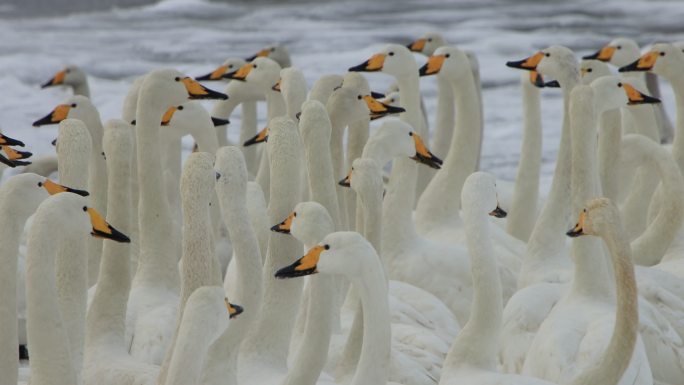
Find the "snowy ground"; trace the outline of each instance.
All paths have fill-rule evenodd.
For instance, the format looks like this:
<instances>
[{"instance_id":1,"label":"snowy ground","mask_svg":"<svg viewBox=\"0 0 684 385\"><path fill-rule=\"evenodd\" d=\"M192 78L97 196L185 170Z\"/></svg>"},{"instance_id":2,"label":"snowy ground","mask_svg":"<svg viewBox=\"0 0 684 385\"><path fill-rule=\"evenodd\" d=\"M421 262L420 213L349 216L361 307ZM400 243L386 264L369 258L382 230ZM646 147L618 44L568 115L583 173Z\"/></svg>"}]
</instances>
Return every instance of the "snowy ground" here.
<instances>
[{"instance_id":1,"label":"snowy ground","mask_svg":"<svg viewBox=\"0 0 684 385\"><path fill-rule=\"evenodd\" d=\"M62 15L57 3L32 0L31 5L46 3L42 8L21 8L22 1L11 0L0 6L0 125L8 135L24 140L36 155L54 152L50 142L56 137L56 127L31 128L31 123L44 115L69 95L67 90L38 88L66 63L77 63L90 74L92 97L104 120L119 117L124 96L133 77L159 67L174 67L191 75L204 74L229 57L251 55L266 43L279 42L288 45L295 65L303 70L310 85L322 74L340 73L364 60L384 42L407 43L428 30L442 31L450 42L478 53L481 65L486 123L482 168L508 180L514 177L520 147L521 113L518 84L519 72L504 66L505 61L522 58L550 44L563 44L583 54L593 51L616 36L629 36L643 44L684 39L681 21L684 17L684 3L677 1L509 1L497 0L446 1L430 0L309 2L281 4L208 2L199 0L171 0L148 6L68 15ZM544 185L548 184L553 167L561 120L561 99L557 89L543 92L544 150ZM436 84L433 78L421 79L421 89L432 120L436 103ZM372 88L383 91L392 80L383 74L369 74ZM670 115L674 117L672 92L665 84L663 90ZM233 116L233 127L239 127L239 116ZM35 17L30 14L54 15ZM234 128L230 135L238 137Z\"/></svg>"}]
</instances>

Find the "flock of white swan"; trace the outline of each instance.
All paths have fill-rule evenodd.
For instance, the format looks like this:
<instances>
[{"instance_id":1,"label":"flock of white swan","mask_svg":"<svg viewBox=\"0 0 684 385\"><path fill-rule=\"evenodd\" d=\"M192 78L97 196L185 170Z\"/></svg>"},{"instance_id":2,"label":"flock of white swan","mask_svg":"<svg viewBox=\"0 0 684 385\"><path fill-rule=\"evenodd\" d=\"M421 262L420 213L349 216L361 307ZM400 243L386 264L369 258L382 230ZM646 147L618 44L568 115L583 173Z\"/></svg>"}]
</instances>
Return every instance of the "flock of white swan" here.
<instances>
[{"instance_id":1,"label":"flock of white swan","mask_svg":"<svg viewBox=\"0 0 684 385\"><path fill-rule=\"evenodd\" d=\"M477 56L446 43L440 33L429 33L406 46L391 43L344 74L323 75L310 88L283 45L266 46L251 59L229 58L211 73L193 78L172 69L157 69L133 81L120 118L102 122L83 71L70 64L42 86L68 86L75 94L33 125L59 124L55 155L32 159L21 140L0 135L2 169L23 167L0 186L0 385L312 385L316 384L491 385L682 385L684 376L684 43L657 43L642 51L632 39L618 38L580 61L570 49L553 45L507 66L520 70L523 117L521 158L515 183L505 183L478 169L483 137L483 105ZM560 88L564 99L562 131L549 195L539 194L542 136L540 88ZM437 77L439 99L432 129L421 102L420 81L423 76ZM660 103L654 76L665 78L673 88L677 107L674 128ZM367 78L375 72L393 76L396 82L385 94L371 92ZM229 118L241 106L240 144L228 140ZM257 103L266 102L267 127L257 127ZM197 145L191 154L181 151L181 139L190 134ZM198 100L215 100L211 113ZM221 93L199 82L225 87Z\"/></svg>"}]
</instances>

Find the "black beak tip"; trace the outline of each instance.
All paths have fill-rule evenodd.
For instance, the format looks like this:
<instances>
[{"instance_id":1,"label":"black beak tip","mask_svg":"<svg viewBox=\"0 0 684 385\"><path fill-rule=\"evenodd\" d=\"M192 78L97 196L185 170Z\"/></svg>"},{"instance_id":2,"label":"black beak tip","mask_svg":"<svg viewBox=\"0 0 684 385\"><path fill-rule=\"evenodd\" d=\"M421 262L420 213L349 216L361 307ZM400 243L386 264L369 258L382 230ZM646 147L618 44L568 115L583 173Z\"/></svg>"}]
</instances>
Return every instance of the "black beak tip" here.
<instances>
[{"instance_id":1,"label":"black beak tip","mask_svg":"<svg viewBox=\"0 0 684 385\"><path fill-rule=\"evenodd\" d=\"M567 230L566 235L572 238L575 238L580 236L584 234L580 231L574 231L574 229L572 229L568 231Z\"/></svg>"},{"instance_id":2,"label":"black beak tip","mask_svg":"<svg viewBox=\"0 0 684 385\"><path fill-rule=\"evenodd\" d=\"M350 72L367 72L367 67L368 63L367 61L355 66L351 67L347 70Z\"/></svg>"},{"instance_id":3,"label":"black beak tip","mask_svg":"<svg viewBox=\"0 0 684 385\"><path fill-rule=\"evenodd\" d=\"M423 65L419 70L419 76L426 76L431 75L427 73L427 65Z\"/></svg>"},{"instance_id":4,"label":"black beak tip","mask_svg":"<svg viewBox=\"0 0 684 385\"><path fill-rule=\"evenodd\" d=\"M231 319L241 314L244 310L242 306L237 305L230 303L231 307L233 308L235 312L232 315L231 313L229 318Z\"/></svg>"},{"instance_id":5,"label":"black beak tip","mask_svg":"<svg viewBox=\"0 0 684 385\"><path fill-rule=\"evenodd\" d=\"M289 229L283 229L279 227L283 224L281 223L282 224L278 224L271 227L271 231L283 234L290 234L290 233Z\"/></svg>"},{"instance_id":6,"label":"black beak tip","mask_svg":"<svg viewBox=\"0 0 684 385\"><path fill-rule=\"evenodd\" d=\"M230 124L230 121L228 119L224 119L218 118L212 116L211 119L215 127L218 126L226 125Z\"/></svg>"},{"instance_id":7,"label":"black beak tip","mask_svg":"<svg viewBox=\"0 0 684 385\"><path fill-rule=\"evenodd\" d=\"M596 60L598 57L600 53L600 51L597 52L593 54L583 56L582 59L587 60Z\"/></svg>"},{"instance_id":8,"label":"black beak tip","mask_svg":"<svg viewBox=\"0 0 684 385\"><path fill-rule=\"evenodd\" d=\"M254 56L251 56L245 59L248 62L250 62L254 60L255 58L256 60L257 55L252 55Z\"/></svg>"},{"instance_id":9,"label":"black beak tip","mask_svg":"<svg viewBox=\"0 0 684 385\"><path fill-rule=\"evenodd\" d=\"M85 197L89 196L89 192L84 190L74 189L69 188L67 191L81 196Z\"/></svg>"},{"instance_id":10,"label":"black beak tip","mask_svg":"<svg viewBox=\"0 0 684 385\"><path fill-rule=\"evenodd\" d=\"M337 183L341 186L345 187L349 187L351 186L349 181L346 178L341 180Z\"/></svg>"},{"instance_id":11,"label":"black beak tip","mask_svg":"<svg viewBox=\"0 0 684 385\"><path fill-rule=\"evenodd\" d=\"M490 215L495 217L498 218L506 218L507 216L507 212L499 207L498 205L496 208L496 209L491 212Z\"/></svg>"},{"instance_id":12,"label":"black beak tip","mask_svg":"<svg viewBox=\"0 0 684 385\"><path fill-rule=\"evenodd\" d=\"M50 79L50 80L40 86L42 90L43 89L47 88L53 85L53 83L54 79Z\"/></svg>"},{"instance_id":13,"label":"black beak tip","mask_svg":"<svg viewBox=\"0 0 684 385\"><path fill-rule=\"evenodd\" d=\"M195 77L195 80L202 81L212 80L211 79L211 74L206 74L201 76Z\"/></svg>"},{"instance_id":14,"label":"black beak tip","mask_svg":"<svg viewBox=\"0 0 684 385\"><path fill-rule=\"evenodd\" d=\"M550 88L559 88L561 87L560 83L556 80L554 80L544 83L543 87Z\"/></svg>"},{"instance_id":15,"label":"black beak tip","mask_svg":"<svg viewBox=\"0 0 684 385\"><path fill-rule=\"evenodd\" d=\"M375 99L381 99L385 98L386 95L383 93L372 91L371 92L371 96Z\"/></svg>"},{"instance_id":16,"label":"black beak tip","mask_svg":"<svg viewBox=\"0 0 684 385\"><path fill-rule=\"evenodd\" d=\"M643 71L647 71L647 69L643 69L638 67L639 60L637 60L625 66L619 68L618 71L620 72L624 72Z\"/></svg>"}]
</instances>

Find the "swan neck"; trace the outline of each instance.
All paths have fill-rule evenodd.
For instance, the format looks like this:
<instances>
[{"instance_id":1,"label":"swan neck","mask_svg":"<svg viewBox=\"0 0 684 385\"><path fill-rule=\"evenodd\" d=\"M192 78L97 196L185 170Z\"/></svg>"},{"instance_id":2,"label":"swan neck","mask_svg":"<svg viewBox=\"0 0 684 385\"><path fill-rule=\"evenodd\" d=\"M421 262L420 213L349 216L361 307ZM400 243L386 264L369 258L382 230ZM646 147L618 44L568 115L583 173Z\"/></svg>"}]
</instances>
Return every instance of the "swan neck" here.
<instances>
[{"instance_id":1,"label":"swan neck","mask_svg":"<svg viewBox=\"0 0 684 385\"><path fill-rule=\"evenodd\" d=\"M679 166L682 173L684 174L684 76L676 76L678 77L669 79L672 84L676 102L676 110L677 112L675 134L672 149L672 153Z\"/></svg>"},{"instance_id":2,"label":"swan neck","mask_svg":"<svg viewBox=\"0 0 684 385\"><path fill-rule=\"evenodd\" d=\"M388 185L386 195L383 201L383 215L382 220L383 234L382 249L391 256L393 250L401 250L413 243L417 235L412 216L412 209L415 196L415 184L418 172L416 162L411 159L404 157L395 158Z\"/></svg>"}]
</instances>

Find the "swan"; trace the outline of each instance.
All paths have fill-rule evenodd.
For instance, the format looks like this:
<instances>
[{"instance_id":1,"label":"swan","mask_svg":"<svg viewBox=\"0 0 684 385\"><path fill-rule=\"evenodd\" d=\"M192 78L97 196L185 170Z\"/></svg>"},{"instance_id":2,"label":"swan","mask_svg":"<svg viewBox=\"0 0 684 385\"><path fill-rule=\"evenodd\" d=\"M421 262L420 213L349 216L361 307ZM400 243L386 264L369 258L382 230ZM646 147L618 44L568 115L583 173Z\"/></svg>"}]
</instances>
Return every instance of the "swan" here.
<instances>
[{"instance_id":1,"label":"swan","mask_svg":"<svg viewBox=\"0 0 684 385\"><path fill-rule=\"evenodd\" d=\"M63 103L59 105L49 114L33 123L35 127L47 124L57 124L65 119L77 119L82 121L88 130L92 142L89 160L89 171L87 184L91 197L92 205L106 216L107 194L107 172L105 154L102 147L103 127L98 110L86 96L76 95L69 98ZM96 284L102 248L102 240L92 239L88 241L88 283L89 287Z\"/></svg>"},{"instance_id":2,"label":"swan","mask_svg":"<svg viewBox=\"0 0 684 385\"><path fill-rule=\"evenodd\" d=\"M68 65L64 68L56 73L52 78L40 86L44 88L62 85L70 87L75 95L80 95L90 98L90 92L87 77L84 71L80 67L73 65Z\"/></svg>"},{"instance_id":3,"label":"swan","mask_svg":"<svg viewBox=\"0 0 684 385\"><path fill-rule=\"evenodd\" d=\"M16 150L11 147L7 145L2 145L1 148L5 155L0 154L0 162L6 166L13 168L17 166L24 166L29 165L32 163L28 161L23 161L23 159L27 159L33 155L33 153Z\"/></svg>"},{"instance_id":4,"label":"swan","mask_svg":"<svg viewBox=\"0 0 684 385\"><path fill-rule=\"evenodd\" d=\"M437 100L437 108L435 120L435 128L432 143L432 147L436 154L443 158L447 156L454 129L455 117L454 105L455 101L451 83L445 76L437 74L438 95ZM406 46L413 52L417 52L429 57L433 55L436 49L448 45L445 39L440 33L434 32L430 32ZM463 50L468 58L477 89L477 93L480 106L480 119L481 125L483 125L482 97L480 77L479 64L476 56L473 51ZM483 126L481 126L480 131L479 145L477 151L478 163L482 145L482 132Z\"/></svg>"},{"instance_id":5,"label":"swan","mask_svg":"<svg viewBox=\"0 0 684 385\"><path fill-rule=\"evenodd\" d=\"M7 219L6 224L0 228L0 238L4 247L0 250L0 259L3 267L0 271L0 289L5 295L0 313L0 324L3 328L0 332L0 371L6 375L5 379L7 383L16 384L18 367L17 346L26 344L25 327L26 319L19 319L19 330L17 322L18 314L16 292L24 293L24 281L19 279L24 277L24 272L17 273L20 240L26 221L36 210L40 203L52 195L63 192L70 192L85 196L89 195L86 191L73 189L58 184L37 174L26 173L13 176L3 183L0 189L0 215ZM1 140L9 142L8 138L3 136ZM21 295L21 301L25 302L25 297ZM22 335L17 334L22 330Z\"/></svg>"},{"instance_id":6,"label":"swan","mask_svg":"<svg viewBox=\"0 0 684 385\"><path fill-rule=\"evenodd\" d=\"M237 354L243 339L258 318L262 293L262 259L256 232L249 221L247 198L249 193L246 164L242 152L236 147L227 146L219 149L216 154L215 169L218 174L216 188L221 213L233 243L234 253L233 260L234 274L228 272L224 285L230 297L244 306L246 310L240 317L232 321L230 328L220 336L209 351L201 384L237 384ZM257 188L258 184L249 182Z\"/></svg>"},{"instance_id":7,"label":"swan","mask_svg":"<svg viewBox=\"0 0 684 385\"><path fill-rule=\"evenodd\" d=\"M599 357L603 346L609 345L610 330L614 322L614 309L611 285L605 280L610 268L604 263L601 244L589 239L574 239L571 252L575 265L574 274L568 292L563 295L543 322L531 344L521 373L559 382L572 378L580 371ZM595 134L596 114L636 100L638 95L646 102L646 98L632 87L618 79L604 77L593 82L591 86L578 86L572 91L570 105L572 132L573 149L572 206L578 212L583 205L582 201L596 195L600 188L595 177L595 144L591 144ZM653 383L645 347L639 338L628 369L619 384ZM623 282L617 281L618 286Z\"/></svg>"},{"instance_id":8,"label":"swan","mask_svg":"<svg viewBox=\"0 0 684 385\"><path fill-rule=\"evenodd\" d=\"M162 69L153 71L146 75L140 89L136 114L136 133L137 171L139 190L139 209L140 253L137 270L133 279L127 310L127 341L132 355L141 362L160 364L174 327L172 321L176 316L178 304L178 250L177 231L172 222L167 201L159 198L164 196L162 167L160 158L159 131L162 116L169 107L180 104L188 99L226 99L226 95L206 88L175 70Z\"/></svg>"},{"instance_id":9,"label":"swan","mask_svg":"<svg viewBox=\"0 0 684 385\"><path fill-rule=\"evenodd\" d=\"M254 55L245 59L246 61L250 62L255 60L256 58L263 57L269 58L279 64L281 68L286 68L291 66L291 59L289 53L287 49L284 45L278 44L271 44L265 46Z\"/></svg>"},{"instance_id":10,"label":"swan","mask_svg":"<svg viewBox=\"0 0 684 385\"><path fill-rule=\"evenodd\" d=\"M195 76L195 80L200 81L215 81L222 80L224 75L238 69L243 66L246 62L245 60L238 58L229 58L214 70L207 74L196 77Z\"/></svg>"},{"instance_id":11,"label":"swan","mask_svg":"<svg viewBox=\"0 0 684 385\"><path fill-rule=\"evenodd\" d=\"M271 274L280 266L285 264L287 255L297 255L301 249L300 243L291 237L274 234L270 236L264 267L264 277L261 315L254 323L245 337L239 353L238 364L238 384L257 384L262 385L276 383L287 371L286 359L290 342L290 333L295 320L301 289L301 282L292 282L288 284L276 283ZM287 117L279 117L271 120L269 124L270 130L268 145L271 181L271 198L268 209L270 222L275 223L285 217L299 200L301 189L300 171L299 167L302 145L298 130L294 122ZM256 62L269 59L255 59Z\"/></svg>"},{"instance_id":12,"label":"swan","mask_svg":"<svg viewBox=\"0 0 684 385\"><path fill-rule=\"evenodd\" d=\"M361 384L388 384L391 345L391 336L389 308L385 278L380 260L373 248L360 234L353 232L337 232L327 236L301 258L290 265L282 268L275 273L276 278L294 278L317 273L342 275L349 280L358 292L362 303L364 318L363 345L358 366L350 383L354 385Z\"/></svg>"},{"instance_id":13,"label":"swan","mask_svg":"<svg viewBox=\"0 0 684 385\"><path fill-rule=\"evenodd\" d=\"M315 100L325 105L327 103L328 99L333 92L337 89L342 86L344 78L342 76L335 74L331 74L322 76L314 82L309 94L308 100Z\"/></svg>"},{"instance_id":14,"label":"swan","mask_svg":"<svg viewBox=\"0 0 684 385\"><path fill-rule=\"evenodd\" d=\"M79 371L74 365L72 358L73 350L71 349L64 319L58 303L55 265L58 250L66 243L84 244L88 234L120 242L130 242L129 238L108 224L93 208L89 207L85 198L75 194L64 193L48 197L37 209L28 233L27 256L27 330L29 346L31 353L31 383L38 385L66 385L78 383Z\"/></svg>"}]
</instances>

